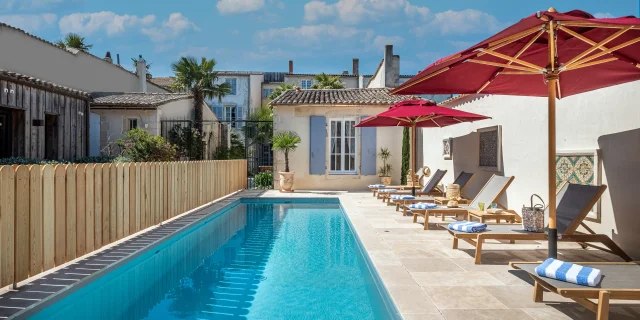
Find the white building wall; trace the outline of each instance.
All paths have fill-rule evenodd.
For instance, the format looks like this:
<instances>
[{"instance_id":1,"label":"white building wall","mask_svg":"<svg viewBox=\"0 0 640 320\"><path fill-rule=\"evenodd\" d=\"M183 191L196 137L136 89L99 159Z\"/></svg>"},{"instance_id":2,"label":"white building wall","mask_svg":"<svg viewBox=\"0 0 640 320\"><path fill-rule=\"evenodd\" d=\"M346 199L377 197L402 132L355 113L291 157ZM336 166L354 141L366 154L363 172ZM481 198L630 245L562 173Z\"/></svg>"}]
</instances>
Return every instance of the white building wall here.
<instances>
[{"instance_id":1,"label":"white building wall","mask_svg":"<svg viewBox=\"0 0 640 320\"><path fill-rule=\"evenodd\" d=\"M264 80L264 75L260 74L261 75L249 75L249 97L250 95L249 107L250 113L262 106L262 83Z\"/></svg>"},{"instance_id":2,"label":"white building wall","mask_svg":"<svg viewBox=\"0 0 640 320\"><path fill-rule=\"evenodd\" d=\"M595 232L607 234L629 254L640 260L640 241L638 210L640 203L637 190L640 185L640 109L637 104L640 99L640 81L568 97L557 102L557 151L595 150L600 149L602 162L601 183L608 186L601 200L601 223L586 222ZM467 124L462 124L440 129L423 129L424 166L450 170L442 182L451 183L460 171L476 171L476 177L469 188L467 196L473 197L494 172L478 170L478 144L477 129L497 125L502 125L503 170L499 174L516 176L508 190L504 202L511 208L519 211L524 204L528 204L531 195L535 193L548 201L547 180L547 98L504 96L487 96L467 103L463 97L457 109L489 116L493 119ZM453 160L442 160L442 139L453 137Z\"/></svg>"},{"instance_id":3,"label":"white building wall","mask_svg":"<svg viewBox=\"0 0 640 320\"><path fill-rule=\"evenodd\" d=\"M377 73L373 75L373 77L368 80L368 86L366 81L365 83L365 87L368 88L382 88L384 87L385 75L385 66L383 62Z\"/></svg>"},{"instance_id":4,"label":"white building wall","mask_svg":"<svg viewBox=\"0 0 640 320\"><path fill-rule=\"evenodd\" d=\"M0 55L0 68L34 77L61 85L88 92L140 92L139 80L136 75L118 66L86 53L82 52L73 53L37 39L14 29L0 26L0 41L2 49ZM147 92L166 92L167 91L147 81Z\"/></svg>"},{"instance_id":5,"label":"white building wall","mask_svg":"<svg viewBox=\"0 0 640 320\"><path fill-rule=\"evenodd\" d=\"M105 151L108 145L116 143L120 137L121 139L126 131L125 128L127 119L134 118L138 120L138 127L142 128L151 134L155 135L159 135L159 116L157 110L143 110L129 109L125 110L119 109L92 109L92 112L100 115L100 141L101 153L106 154Z\"/></svg>"},{"instance_id":6,"label":"white building wall","mask_svg":"<svg viewBox=\"0 0 640 320\"><path fill-rule=\"evenodd\" d=\"M297 149L289 155L290 165L290 170L296 173L294 186L295 190L346 190L350 191L361 190L366 190L368 185L381 182L377 175L372 176L350 175L309 175L310 149L310 115L322 115L328 119L334 117L353 117L359 119L363 116L376 114L388 109L384 107L337 107L333 106L327 107L318 107L314 106L302 107L276 106L274 110L274 131L289 130L295 131L301 138L301 142ZM376 128L377 151L382 147L389 148L392 155L391 159L393 184L400 184L401 154L401 144L397 142L402 140L402 129L395 128ZM284 171L284 157L282 153L274 152L274 172ZM358 141L358 159L360 159L361 143ZM381 160L377 159L376 168L382 166ZM329 159L329 148L327 144L327 162ZM275 183L278 189L277 175Z\"/></svg>"},{"instance_id":7,"label":"white building wall","mask_svg":"<svg viewBox=\"0 0 640 320\"><path fill-rule=\"evenodd\" d=\"M236 95L229 94L222 98L222 103L215 99L208 101L212 106L214 112L219 119L224 120L224 105L235 105L238 109L237 119L245 119L249 106L250 100L249 83L250 79L248 75L237 75L220 76L216 82L217 84L223 83L228 79L236 79Z\"/></svg>"}]
</instances>

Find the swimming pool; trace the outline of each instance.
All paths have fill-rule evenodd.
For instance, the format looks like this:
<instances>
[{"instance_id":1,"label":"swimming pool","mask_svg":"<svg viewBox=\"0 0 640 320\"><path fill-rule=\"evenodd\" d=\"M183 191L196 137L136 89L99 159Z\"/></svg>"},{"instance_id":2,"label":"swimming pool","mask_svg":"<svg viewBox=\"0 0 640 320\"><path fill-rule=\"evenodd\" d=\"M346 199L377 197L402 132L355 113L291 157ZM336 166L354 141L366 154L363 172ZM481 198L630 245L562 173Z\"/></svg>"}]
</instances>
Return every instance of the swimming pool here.
<instances>
[{"instance_id":1,"label":"swimming pool","mask_svg":"<svg viewBox=\"0 0 640 320\"><path fill-rule=\"evenodd\" d=\"M350 225L337 199L299 199L294 201L279 199L242 199L218 213L175 235L169 240L88 284L34 315L32 319L302 319L400 319L399 315Z\"/></svg>"}]
</instances>

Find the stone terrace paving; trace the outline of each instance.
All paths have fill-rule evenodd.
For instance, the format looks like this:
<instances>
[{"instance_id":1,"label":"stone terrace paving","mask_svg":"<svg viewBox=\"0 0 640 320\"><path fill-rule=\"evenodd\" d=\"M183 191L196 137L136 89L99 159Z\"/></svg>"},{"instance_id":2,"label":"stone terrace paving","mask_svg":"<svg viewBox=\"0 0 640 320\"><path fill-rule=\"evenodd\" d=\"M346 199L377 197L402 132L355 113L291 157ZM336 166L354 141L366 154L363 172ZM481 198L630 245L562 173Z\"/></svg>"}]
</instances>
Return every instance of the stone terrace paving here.
<instances>
[{"instance_id":1,"label":"stone terrace paving","mask_svg":"<svg viewBox=\"0 0 640 320\"><path fill-rule=\"evenodd\" d=\"M452 249L452 239L446 230L423 230L423 224L412 223L412 217L406 216L371 196L370 192L355 193L321 192L299 192L288 194L272 190L265 193L262 197L309 197L338 196L359 237L404 319L411 320L447 319L451 320L500 319L534 319L538 320L595 319L595 314L572 301L551 293L544 293L544 303L533 303L533 286L529 276L518 277L508 265L509 261L540 261L546 259L546 242L519 241L514 244L501 244L494 240L488 240L484 247L482 265L474 265L472 246L461 241L457 250ZM578 244L559 243L559 258L569 261L623 261L618 257L598 250L584 250ZM611 306L610 319L640 319L640 302L613 300ZM431 222L441 222L433 217Z\"/></svg>"}]
</instances>

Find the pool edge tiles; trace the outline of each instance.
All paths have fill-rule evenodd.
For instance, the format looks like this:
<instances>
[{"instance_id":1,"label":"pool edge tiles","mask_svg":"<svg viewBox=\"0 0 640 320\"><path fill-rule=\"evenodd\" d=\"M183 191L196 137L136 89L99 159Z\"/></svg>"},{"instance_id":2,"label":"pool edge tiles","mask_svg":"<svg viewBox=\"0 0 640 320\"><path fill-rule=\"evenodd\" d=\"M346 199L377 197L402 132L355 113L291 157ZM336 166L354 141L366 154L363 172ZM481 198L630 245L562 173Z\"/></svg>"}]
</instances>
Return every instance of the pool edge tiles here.
<instances>
[{"instance_id":1,"label":"pool edge tiles","mask_svg":"<svg viewBox=\"0 0 640 320\"><path fill-rule=\"evenodd\" d=\"M65 303L59 304L61 300L90 284L95 282L106 281L115 274L139 263L135 262L141 259L148 259L178 241L213 220L239 205L244 204L266 203L273 204L336 204L340 207L341 215L345 221L357 247L353 254L360 254L359 259L363 264L362 275L369 278L370 284L367 291L370 297L376 297L378 306L383 306L384 311L380 310L381 314L387 314L383 317L392 319L401 318L400 314L369 256L340 199L333 197L280 198L274 197L256 198L261 195L249 191L240 193L221 202L205 207L197 211L184 216L192 218L190 222L163 235L155 241L127 256L78 281L73 285L68 286L54 295L45 299L38 304L30 307L19 314L20 318L35 315L49 307L55 305L65 307ZM117 246L113 248L117 250Z\"/></svg>"},{"instance_id":2,"label":"pool edge tiles","mask_svg":"<svg viewBox=\"0 0 640 320\"><path fill-rule=\"evenodd\" d=\"M188 230L193 227L226 211L239 204L243 198L259 197L264 191L244 190L188 212L168 222L164 222L156 227L113 246L100 249L73 263L56 271L22 285L16 290L12 290L0 295L0 318L5 317L12 319L25 319L33 316L50 306L88 285L96 280L165 243L176 235ZM59 280L54 280L53 276L68 270L79 271L74 273L82 276L70 277L70 280L61 285ZM32 300L34 292L43 293L37 301ZM50 282L56 282L53 286Z\"/></svg>"}]
</instances>

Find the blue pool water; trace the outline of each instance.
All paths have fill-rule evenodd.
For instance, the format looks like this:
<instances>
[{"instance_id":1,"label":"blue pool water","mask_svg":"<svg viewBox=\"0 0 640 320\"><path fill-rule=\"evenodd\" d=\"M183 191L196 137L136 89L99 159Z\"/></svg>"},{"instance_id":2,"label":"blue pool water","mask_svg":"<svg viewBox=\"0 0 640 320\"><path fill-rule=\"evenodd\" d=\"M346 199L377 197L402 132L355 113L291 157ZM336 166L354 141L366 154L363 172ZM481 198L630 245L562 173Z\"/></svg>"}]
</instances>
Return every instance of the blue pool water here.
<instances>
[{"instance_id":1,"label":"blue pool water","mask_svg":"<svg viewBox=\"0 0 640 320\"><path fill-rule=\"evenodd\" d=\"M255 199L239 202L228 209L182 232L166 242L89 284L36 314L32 319L332 319L395 319L400 317L353 232L337 200L328 199L287 202L275 199L268 201Z\"/></svg>"}]
</instances>

